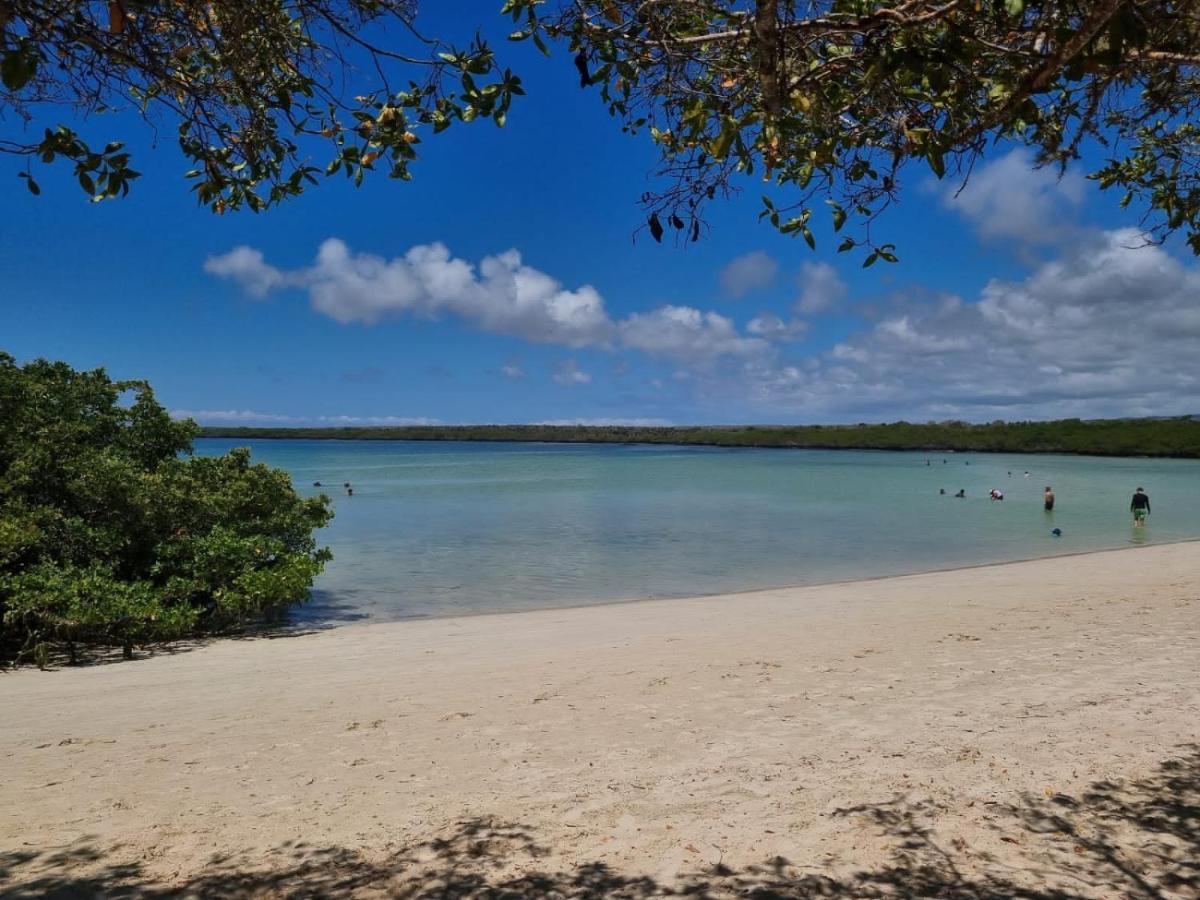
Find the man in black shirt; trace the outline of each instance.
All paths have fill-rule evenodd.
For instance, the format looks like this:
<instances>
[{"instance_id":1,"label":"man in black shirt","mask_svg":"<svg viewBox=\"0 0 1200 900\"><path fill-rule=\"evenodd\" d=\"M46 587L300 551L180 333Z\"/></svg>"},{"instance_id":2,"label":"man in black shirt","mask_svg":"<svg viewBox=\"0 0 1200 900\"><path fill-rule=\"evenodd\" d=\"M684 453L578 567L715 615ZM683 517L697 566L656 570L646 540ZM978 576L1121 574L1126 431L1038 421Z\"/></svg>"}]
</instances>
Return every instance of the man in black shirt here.
<instances>
[{"instance_id":1,"label":"man in black shirt","mask_svg":"<svg viewBox=\"0 0 1200 900\"><path fill-rule=\"evenodd\" d=\"M1142 487L1138 487L1132 498L1130 508L1134 518L1134 525L1140 527L1144 526L1146 517L1150 512L1150 501L1148 496Z\"/></svg>"}]
</instances>

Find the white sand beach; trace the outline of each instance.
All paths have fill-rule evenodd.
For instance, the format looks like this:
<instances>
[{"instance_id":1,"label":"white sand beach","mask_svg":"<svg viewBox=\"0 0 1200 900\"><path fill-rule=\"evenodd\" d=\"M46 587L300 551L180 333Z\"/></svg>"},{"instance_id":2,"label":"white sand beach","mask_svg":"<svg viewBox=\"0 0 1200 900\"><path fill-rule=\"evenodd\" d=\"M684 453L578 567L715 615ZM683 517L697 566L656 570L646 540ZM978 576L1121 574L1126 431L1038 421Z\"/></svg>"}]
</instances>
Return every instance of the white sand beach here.
<instances>
[{"instance_id":1,"label":"white sand beach","mask_svg":"<svg viewBox=\"0 0 1200 900\"><path fill-rule=\"evenodd\" d=\"M690 896L851 897L1196 897L1200 888L1200 543L1182 543L882 580L694 599L344 627L302 636L222 641L137 661L49 672L21 670L0 675L0 895L16 898L86 896L623 897Z\"/></svg>"}]
</instances>

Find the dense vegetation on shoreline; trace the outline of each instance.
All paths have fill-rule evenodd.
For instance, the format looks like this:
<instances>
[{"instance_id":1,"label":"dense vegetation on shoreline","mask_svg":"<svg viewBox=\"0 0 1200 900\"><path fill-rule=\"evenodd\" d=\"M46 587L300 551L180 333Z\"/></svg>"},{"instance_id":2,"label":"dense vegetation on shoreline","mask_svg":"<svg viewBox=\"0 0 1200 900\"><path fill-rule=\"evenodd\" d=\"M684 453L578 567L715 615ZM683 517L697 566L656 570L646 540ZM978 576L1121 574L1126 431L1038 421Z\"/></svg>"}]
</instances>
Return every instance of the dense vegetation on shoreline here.
<instances>
[{"instance_id":1,"label":"dense vegetation on shoreline","mask_svg":"<svg viewBox=\"0 0 1200 900\"><path fill-rule=\"evenodd\" d=\"M778 448L1055 453L1113 456L1162 456L1200 458L1200 422L1194 416L1156 419L1068 420L974 424L964 422L786 426L674 426L494 425L320 428L209 427L201 429L201 437L243 439L303 439L607 443L636 443Z\"/></svg>"},{"instance_id":2,"label":"dense vegetation on shoreline","mask_svg":"<svg viewBox=\"0 0 1200 900\"><path fill-rule=\"evenodd\" d=\"M332 518L328 497L299 497L287 472L251 462L249 450L239 448L220 456L193 456L192 445L197 429L193 421L173 421L145 382L111 380L103 370L76 371L64 363L39 360L20 367L11 356L0 352L0 528L0 662L31 660L43 665L60 653L72 660L91 648L121 648L128 658L136 646L234 630L275 617L308 597L308 589L330 555L315 542L314 531Z\"/></svg>"}]
</instances>

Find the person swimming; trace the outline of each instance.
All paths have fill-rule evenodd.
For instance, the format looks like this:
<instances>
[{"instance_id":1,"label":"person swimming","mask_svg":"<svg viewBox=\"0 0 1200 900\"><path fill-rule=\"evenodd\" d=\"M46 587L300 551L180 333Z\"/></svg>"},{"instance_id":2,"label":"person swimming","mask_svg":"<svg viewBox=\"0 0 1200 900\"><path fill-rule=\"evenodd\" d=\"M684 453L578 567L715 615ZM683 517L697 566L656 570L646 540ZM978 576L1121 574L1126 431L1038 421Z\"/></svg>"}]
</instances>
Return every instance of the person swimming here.
<instances>
[{"instance_id":1,"label":"person swimming","mask_svg":"<svg viewBox=\"0 0 1200 900\"><path fill-rule=\"evenodd\" d=\"M1002 501L1004 498L1004 493L997 488L993 488L990 493L991 500L996 501Z\"/></svg>"},{"instance_id":2,"label":"person swimming","mask_svg":"<svg viewBox=\"0 0 1200 900\"><path fill-rule=\"evenodd\" d=\"M965 489L960 489L960 491L953 496L959 498L965 498L966 494Z\"/></svg>"}]
</instances>

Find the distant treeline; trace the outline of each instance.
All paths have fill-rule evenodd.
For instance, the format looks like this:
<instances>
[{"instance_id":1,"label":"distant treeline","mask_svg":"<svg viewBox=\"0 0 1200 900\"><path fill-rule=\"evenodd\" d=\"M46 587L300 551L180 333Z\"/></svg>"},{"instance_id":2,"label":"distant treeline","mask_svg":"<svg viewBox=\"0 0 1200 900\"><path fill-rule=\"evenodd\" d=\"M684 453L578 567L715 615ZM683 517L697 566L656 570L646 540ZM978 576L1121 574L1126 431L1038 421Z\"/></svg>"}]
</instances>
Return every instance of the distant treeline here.
<instances>
[{"instance_id":1,"label":"distant treeline","mask_svg":"<svg viewBox=\"0 0 1200 900\"><path fill-rule=\"evenodd\" d=\"M315 428L204 427L201 437L244 439L305 439L666 444L775 448L1052 453L1122 456L1200 457L1200 421L1193 417L1095 420L1071 419L1035 422L995 422L981 425L955 421L919 424L904 422L881 424L784 426L671 426L493 425Z\"/></svg>"}]
</instances>

